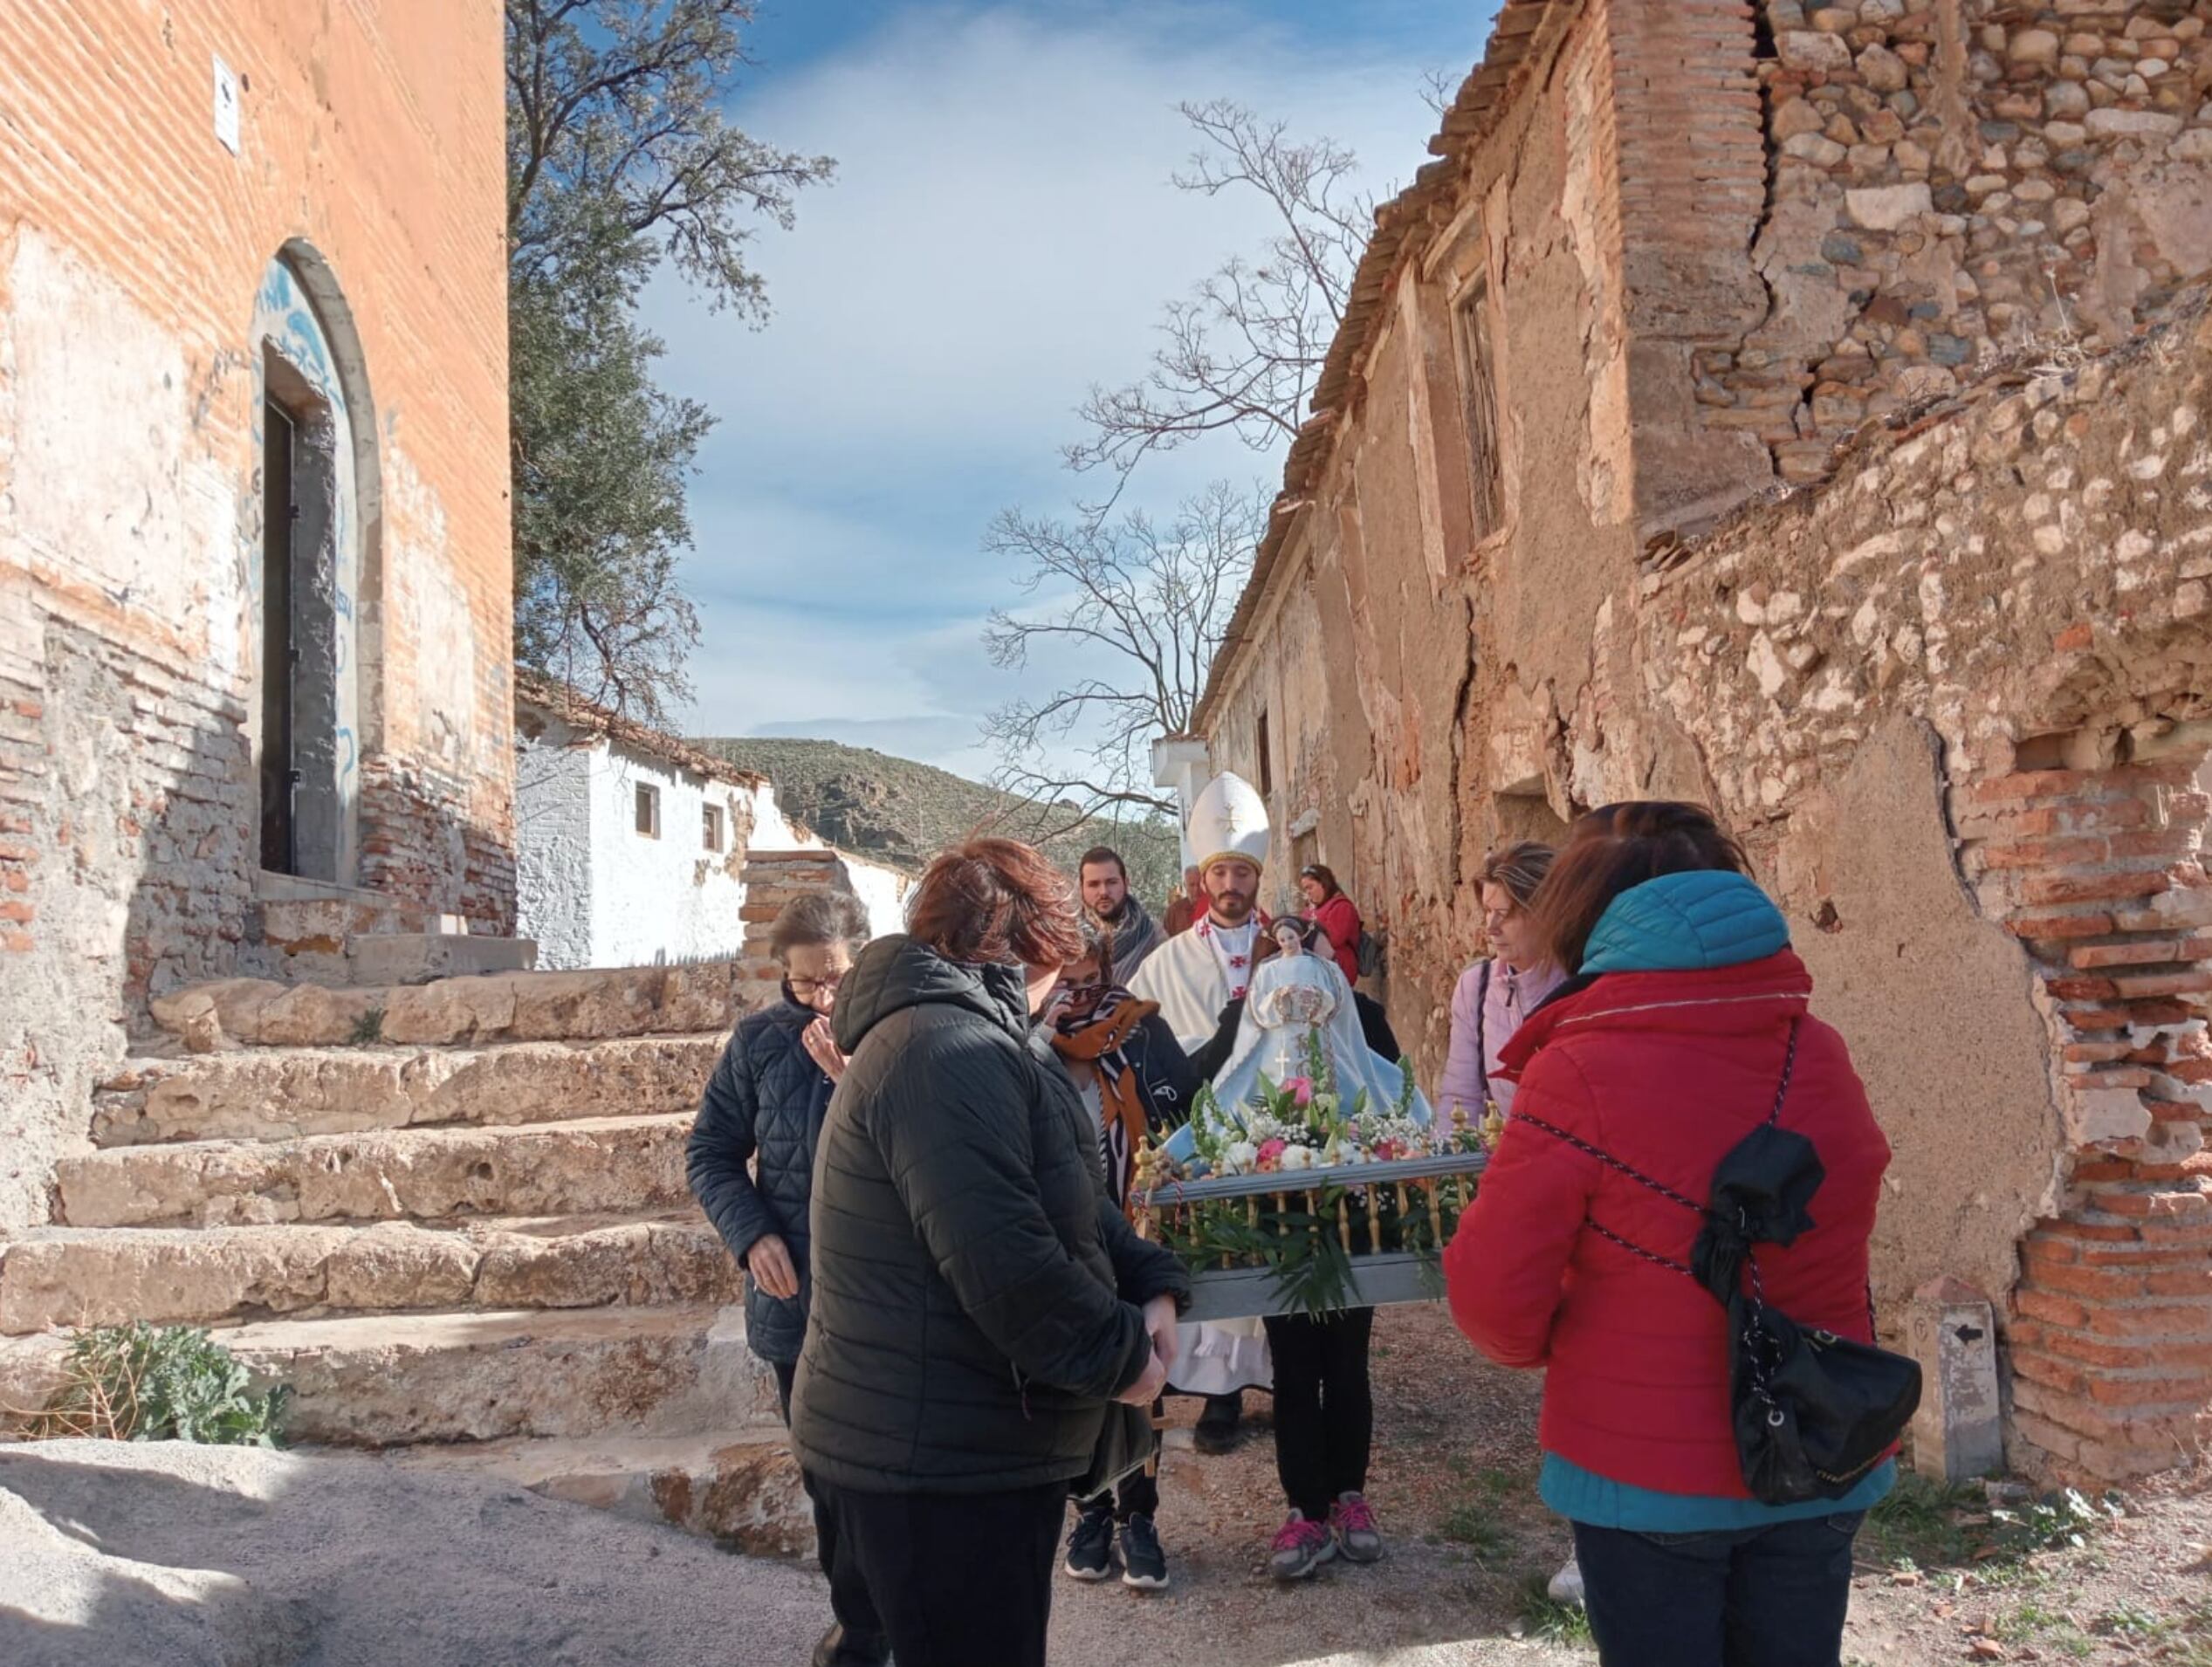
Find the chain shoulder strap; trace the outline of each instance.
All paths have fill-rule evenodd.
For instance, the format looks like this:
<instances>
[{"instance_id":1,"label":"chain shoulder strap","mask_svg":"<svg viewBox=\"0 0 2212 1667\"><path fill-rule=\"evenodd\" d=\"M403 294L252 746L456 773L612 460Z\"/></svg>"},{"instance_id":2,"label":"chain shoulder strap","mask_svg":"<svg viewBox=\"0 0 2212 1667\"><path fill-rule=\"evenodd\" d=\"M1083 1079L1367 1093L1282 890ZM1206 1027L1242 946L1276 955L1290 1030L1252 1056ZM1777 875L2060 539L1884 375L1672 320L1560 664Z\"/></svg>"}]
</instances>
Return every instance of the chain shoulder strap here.
<instances>
[{"instance_id":1,"label":"chain shoulder strap","mask_svg":"<svg viewBox=\"0 0 2212 1667\"><path fill-rule=\"evenodd\" d=\"M1551 1136L1707 1220L1714 1218L1711 1209L1570 1132L1517 1108L1511 1117ZM1584 1224L1606 1240L1650 1262L1673 1270L1703 1285L1686 1264L1634 1243L1588 1216ZM1793 1017L1789 1032L1785 1057L1775 1101L1764 1122L1770 1127L1776 1124L1790 1087L1797 1048L1800 1020ZM1755 1259L1750 1260L1755 1292L1760 1280Z\"/></svg>"}]
</instances>

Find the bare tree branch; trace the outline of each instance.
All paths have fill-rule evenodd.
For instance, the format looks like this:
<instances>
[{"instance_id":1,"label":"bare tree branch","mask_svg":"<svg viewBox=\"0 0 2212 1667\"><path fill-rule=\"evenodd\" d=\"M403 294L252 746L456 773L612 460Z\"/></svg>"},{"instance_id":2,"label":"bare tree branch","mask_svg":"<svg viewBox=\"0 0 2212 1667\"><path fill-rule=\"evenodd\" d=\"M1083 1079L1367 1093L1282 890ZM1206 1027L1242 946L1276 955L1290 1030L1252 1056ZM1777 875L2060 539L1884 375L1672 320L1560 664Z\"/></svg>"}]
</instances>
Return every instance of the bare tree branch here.
<instances>
[{"instance_id":1,"label":"bare tree branch","mask_svg":"<svg viewBox=\"0 0 2212 1667\"><path fill-rule=\"evenodd\" d=\"M1231 192L1254 192L1267 202L1279 227L1254 257L1231 257L1188 298L1165 305L1150 370L1123 387L1094 386L1078 411L1090 436L1062 449L1067 466L1081 472L1104 467L1113 476L1114 490L1092 514L1107 513L1129 473L1146 456L1212 433L1229 431L1254 450L1267 450L1295 436L1328 347L1343 317L1350 281L1372 224L1372 200L1353 189L1356 157L1328 139L1295 141L1283 123L1266 121L1241 105L1219 99L1179 106L1203 143L1172 182L1179 189L1211 197Z\"/></svg>"},{"instance_id":2,"label":"bare tree branch","mask_svg":"<svg viewBox=\"0 0 2212 1667\"><path fill-rule=\"evenodd\" d=\"M1266 490L1217 483L1182 504L1164 525L1138 511L1109 522L1089 516L1070 523L1003 511L991 525L985 549L1014 563L1014 585L1034 606L993 611L983 638L993 664L1007 670L1076 655L1089 669L1041 697L1012 699L988 715L983 732L1001 759L992 784L1068 819L1065 830L1114 808L1172 815L1176 801L1150 785L1150 745L1159 735L1187 732L1267 520Z\"/></svg>"}]
</instances>

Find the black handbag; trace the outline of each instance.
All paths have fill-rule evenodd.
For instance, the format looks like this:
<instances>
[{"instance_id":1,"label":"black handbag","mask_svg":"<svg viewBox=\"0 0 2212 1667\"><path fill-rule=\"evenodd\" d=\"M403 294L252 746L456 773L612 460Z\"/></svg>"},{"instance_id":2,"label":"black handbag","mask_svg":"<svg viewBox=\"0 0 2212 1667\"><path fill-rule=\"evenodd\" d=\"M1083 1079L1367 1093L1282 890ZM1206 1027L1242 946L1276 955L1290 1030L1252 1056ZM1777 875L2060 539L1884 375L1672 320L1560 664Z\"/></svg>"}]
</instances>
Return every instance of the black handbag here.
<instances>
[{"instance_id":1,"label":"black handbag","mask_svg":"<svg viewBox=\"0 0 2212 1667\"><path fill-rule=\"evenodd\" d=\"M1842 1497L1873 1469L1897 1440L1919 1405L1923 1386L1920 1365L1908 1356L1802 1326L1766 1302L1754 1245L1789 1245L1815 1224L1808 1208L1825 1176L1811 1141L1777 1124L1795 1062L1799 1026L1793 1019L1779 1088L1768 1120L1726 1154L1714 1171L1711 1204L1701 1205L1555 1126L1516 1111L1515 1119L1562 1140L1705 1218L1689 1266L1636 1245L1591 1219L1587 1225L1611 1242L1695 1280L1724 1307L1729 1333L1731 1419L1743 1480L1755 1499L1773 1506ZM1871 1286L1867 1300L1870 1332L1874 1318Z\"/></svg>"}]
</instances>

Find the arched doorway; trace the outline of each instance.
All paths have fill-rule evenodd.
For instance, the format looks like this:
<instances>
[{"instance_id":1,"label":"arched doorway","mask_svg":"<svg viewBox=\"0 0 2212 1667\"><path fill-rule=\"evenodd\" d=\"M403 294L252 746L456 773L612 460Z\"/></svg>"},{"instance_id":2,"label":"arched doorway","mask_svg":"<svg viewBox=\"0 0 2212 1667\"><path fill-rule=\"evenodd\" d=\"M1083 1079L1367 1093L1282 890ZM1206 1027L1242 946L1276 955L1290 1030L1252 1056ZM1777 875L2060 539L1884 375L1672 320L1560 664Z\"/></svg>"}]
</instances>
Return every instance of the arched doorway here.
<instances>
[{"instance_id":1,"label":"arched doorway","mask_svg":"<svg viewBox=\"0 0 2212 1667\"><path fill-rule=\"evenodd\" d=\"M349 885L357 872L360 767L375 707L375 423L361 354L333 274L312 248L295 240L268 264L257 296L251 333L256 375L254 434L259 517L249 555L258 644L258 695L251 721L258 790L260 866L266 871Z\"/></svg>"}]
</instances>

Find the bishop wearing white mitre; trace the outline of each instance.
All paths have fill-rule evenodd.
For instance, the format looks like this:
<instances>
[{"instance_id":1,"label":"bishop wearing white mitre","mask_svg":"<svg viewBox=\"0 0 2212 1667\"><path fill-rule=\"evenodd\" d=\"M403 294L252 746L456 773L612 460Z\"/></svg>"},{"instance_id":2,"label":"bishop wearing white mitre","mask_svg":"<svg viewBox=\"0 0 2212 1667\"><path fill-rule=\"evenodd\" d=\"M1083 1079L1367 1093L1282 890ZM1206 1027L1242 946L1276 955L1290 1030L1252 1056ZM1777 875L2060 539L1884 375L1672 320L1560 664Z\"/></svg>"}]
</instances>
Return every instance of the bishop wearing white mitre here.
<instances>
[{"instance_id":1,"label":"bishop wearing white mitre","mask_svg":"<svg viewBox=\"0 0 2212 1667\"><path fill-rule=\"evenodd\" d=\"M1185 1053L1194 1053L1215 1036L1226 1004L1247 994L1265 920L1257 908L1258 886L1270 838L1266 805L1249 784L1230 772L1212 779L1192 805L1186 835L1209 906L1189 930L1167 940L1148 956L1128 984L1134 996L1157 1003ZM1262 1323L1250 1319L1179 1327L1178 1357L1170 1375L1171 1385L1180 1392L1213 1396L1272 1384L1272 1367Z\"/></svg>"}]
</instances>

